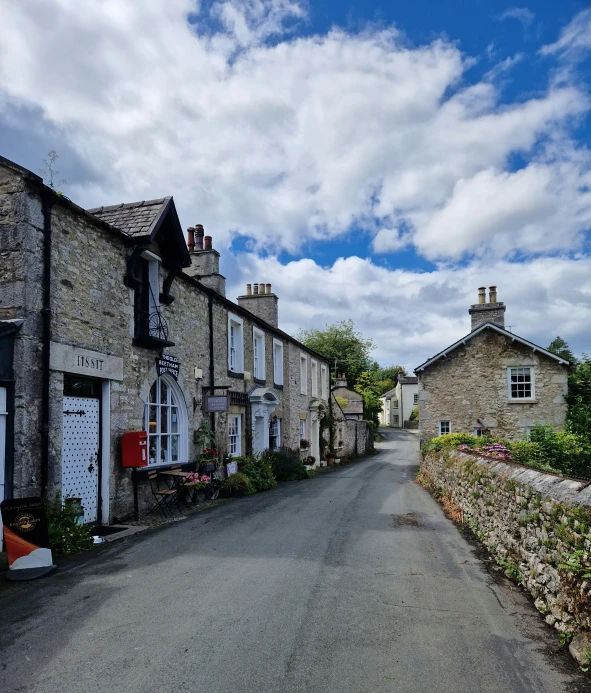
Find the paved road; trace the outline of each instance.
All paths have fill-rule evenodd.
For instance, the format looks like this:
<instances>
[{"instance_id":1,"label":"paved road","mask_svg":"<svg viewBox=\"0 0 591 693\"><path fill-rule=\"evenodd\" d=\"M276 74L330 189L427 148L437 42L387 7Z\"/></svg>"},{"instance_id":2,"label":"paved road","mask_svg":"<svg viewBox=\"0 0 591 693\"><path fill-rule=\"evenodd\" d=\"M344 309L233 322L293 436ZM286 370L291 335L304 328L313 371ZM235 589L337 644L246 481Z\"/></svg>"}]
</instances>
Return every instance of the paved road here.
<instances>
[{"instance_id":1,"label":"paved road","mask_svg":"<svg viewBox=\"0 0 591 693\"><path fill-rule=\"evenodd\" d=\"M471 548L429 495L412 481L418 461L418 442L410 433L389 431L378 456L309 481L297 482L258 496L241 499L175 524L126 541L66 565L52 579L10 588L0 599L0 690L55 693L85 692L308 693L424 693L557 693L579 689L559 656L553 664L543 652L544 644L531 638L549 637L536 612L519 592L493 582Z\"/></svg>"}]
</instances>

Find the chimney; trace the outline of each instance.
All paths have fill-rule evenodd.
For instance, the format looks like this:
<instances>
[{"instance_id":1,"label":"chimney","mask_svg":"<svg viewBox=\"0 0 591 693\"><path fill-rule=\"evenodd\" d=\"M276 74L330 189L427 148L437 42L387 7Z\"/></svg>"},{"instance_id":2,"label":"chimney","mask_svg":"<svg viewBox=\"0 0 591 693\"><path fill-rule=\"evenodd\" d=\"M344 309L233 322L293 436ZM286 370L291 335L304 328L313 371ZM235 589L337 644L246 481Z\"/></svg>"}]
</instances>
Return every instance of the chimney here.
<instances>
[{"instance_id":1,"label":"chimney","mask_svg":"<svg viewBox=\"0 0 591 693\"><path fill-rule=\"evenodd\" d=\"M505 304L497 300L497 294L496 285L489 287L489 303L486 302L486 288L481 286L478 290L478 303L472 305L469 311L471 318L471 330L473 331L477 329L482 325L486 323L492 323L504 329L505 325L504 316L506 308Z\"/></svg>"},{"instance_id":2,"label":"chimney","mask_svg":"<svg viewBox=\"0 0 591 693\"><path fill-rule=\"evenodd\" d=\"M342 387L346 388L347 386L347 381L345 375L345 374L340 373L337 377L335 381L335 387Z\"/></svg>"},{"instance_id":3,"label":"chimney","mask_svg":"<svg viewBox=\"0 0 591 693\"><path fill-rule=\"evenodd\" d=\"M271 284L267 284L260 282L246 285L246 294L237 298L237 301L239 305L274 327L278 327L278 298L271 290Z\"/></svg>"},{"instance_id":4,"label":"chimney","mask_svg":"<svg viewBox=\"0 0 591 693\"><path fill-rule=\"evenodd\" d=\"M225 278L219 272L219 254L216 250L212 248L212 236L204 236L204 228L200 223L195 226L188 229L188 246L191 263L191 267L185 268L184 272L225 297Z\"/></svg>"}]
</instances>

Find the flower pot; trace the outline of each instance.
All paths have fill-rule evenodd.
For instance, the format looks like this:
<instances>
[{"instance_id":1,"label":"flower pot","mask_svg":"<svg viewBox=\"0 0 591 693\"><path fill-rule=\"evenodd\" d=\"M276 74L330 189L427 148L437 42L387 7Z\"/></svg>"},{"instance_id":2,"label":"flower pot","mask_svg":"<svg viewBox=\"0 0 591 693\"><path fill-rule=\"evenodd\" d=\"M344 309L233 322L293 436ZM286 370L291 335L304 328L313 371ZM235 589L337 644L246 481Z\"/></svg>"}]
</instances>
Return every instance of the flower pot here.
<instances>
[{"instance_id":1,"label":"flower pot","mask_svg":"<svg viewBox=\"0 0 591 693\"><path fill-rule=\"evenodd\" d=\"M211 472L215 470L216 469L216 465L212 463L208 463L208 464L201 465L198 470L199 474L202 474Z\"/></svg>"},{"instance_id":2,"label":"flower pot","mask_svg":"<svg viewBox=\"0 0 591 693\"><path fill-rule=\"evenodd\" d=\"M328 466L333 466L334 462L334 459L332 458L327 458L327 462Z\"/></svg>"}]
</instances>

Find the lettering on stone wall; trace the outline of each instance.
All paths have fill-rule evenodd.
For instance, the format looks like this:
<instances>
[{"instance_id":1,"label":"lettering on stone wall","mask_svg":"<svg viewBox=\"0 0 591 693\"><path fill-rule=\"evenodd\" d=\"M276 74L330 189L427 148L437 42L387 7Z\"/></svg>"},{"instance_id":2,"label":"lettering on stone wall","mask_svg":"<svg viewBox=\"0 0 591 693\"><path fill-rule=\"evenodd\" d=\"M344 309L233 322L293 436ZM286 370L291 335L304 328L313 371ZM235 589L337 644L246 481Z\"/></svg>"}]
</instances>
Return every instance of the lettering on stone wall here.
<instances>
[{"instance_id":1,"label":"lettering on stone wall","mask_svg":"<svg viewBox=\"0 0 591 693\"><path fill-rule=\"evenodd\" d=\"M101 359L91 358L81 355L77 355L77 366L83 368L88 368L97 371L102 372L105 361Z\"/></svg>"}]
</instances>

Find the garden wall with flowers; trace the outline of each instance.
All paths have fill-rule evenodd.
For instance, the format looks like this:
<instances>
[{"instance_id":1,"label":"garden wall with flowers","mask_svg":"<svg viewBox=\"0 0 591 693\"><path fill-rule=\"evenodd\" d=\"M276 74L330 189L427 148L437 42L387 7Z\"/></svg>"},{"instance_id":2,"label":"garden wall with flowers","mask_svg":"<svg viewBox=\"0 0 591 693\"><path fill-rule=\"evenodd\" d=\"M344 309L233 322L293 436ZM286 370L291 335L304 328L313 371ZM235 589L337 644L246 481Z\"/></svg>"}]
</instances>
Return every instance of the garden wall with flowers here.
<instances>
[{"instance_id":1,"label":"garden wall with flowers","mask_svg":"<svg viewBox=\"0 0 591 693\"><path fill-rule=\"evenodd\" d=\"M505 444L462 435L434 438L424 446L418 482L431 490L454 519L469 526L490 551L507 575L523 586L534 597L536 606L548 623L564 634L563 640L568 640L575 633L591 631L591 487L588 481L569 478L515 463L511 449Z\"/></svg>"}]
</instances>

